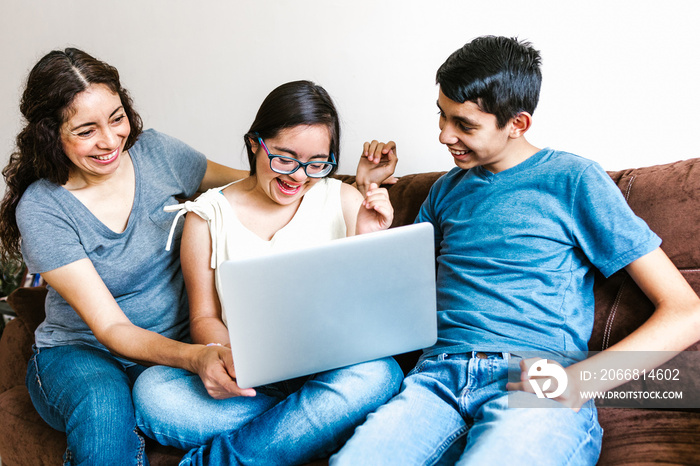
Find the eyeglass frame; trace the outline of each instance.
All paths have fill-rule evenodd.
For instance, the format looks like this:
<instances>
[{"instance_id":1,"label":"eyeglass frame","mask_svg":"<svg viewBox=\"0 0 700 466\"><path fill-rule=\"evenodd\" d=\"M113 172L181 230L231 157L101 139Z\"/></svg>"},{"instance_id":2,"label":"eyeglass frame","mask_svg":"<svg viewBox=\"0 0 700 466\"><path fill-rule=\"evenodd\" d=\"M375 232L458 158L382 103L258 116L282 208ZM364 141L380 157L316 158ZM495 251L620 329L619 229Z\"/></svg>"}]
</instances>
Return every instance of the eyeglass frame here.
<instances>
[{"instance_id":1,"label":"eyeglass frame","mask_svg":"<svg viewBox=\"0 0 700 466\"><path fill-rule=\"evenodd\" d=\"M307 177L318 179L328 176L333 169L338 165L332 150L330 154L331 161L314 161L304 162L292 157L274 154L271 153L262 139L259 135L256 135L258 141L263 148L268 157L270 165L270 169L279 174L290 175L302 168ZM272 163L275 158L278 158L291 161L297 164L296 168L290 171L281 171L273 168ZM320 163L330 165L331 169L326 173L320 176L313 174L309 174L307 171L307 166Z\"/></svg>"}]
</instances>

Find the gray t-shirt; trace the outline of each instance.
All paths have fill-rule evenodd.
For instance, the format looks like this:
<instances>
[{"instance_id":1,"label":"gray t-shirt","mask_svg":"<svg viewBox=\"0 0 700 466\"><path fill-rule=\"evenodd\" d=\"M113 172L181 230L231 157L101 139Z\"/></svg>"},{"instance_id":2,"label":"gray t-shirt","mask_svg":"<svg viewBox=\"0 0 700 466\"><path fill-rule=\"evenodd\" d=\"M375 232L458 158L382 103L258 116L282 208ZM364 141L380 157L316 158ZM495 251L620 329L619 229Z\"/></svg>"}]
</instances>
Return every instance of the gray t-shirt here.
<instances>
[{"instance_id":1,"label":"gray t-shirt","mask_svg":"<svg viewBox=\"0 0 700 466\"><path fill-rule=\"evenodd\" d=\"M195 193L206 171L206 157L178 140L152 130L143 132L129 152L135 170L135 196L126 231L116 233L104 225L76 198L66 189L43 179L35 182L24 193L18 206L16 216L22 239L22 252L30 272L43 273L88 257L120 307L133 324L174 339L184 339L188 333L188 305L179 261L179 242L182 226L176 231L174 244L170 251L165 250L169 229L175 214L162 211L164 206L178 203L176 197L187 198ZM49 286L46 302L46 319L37 329L35 335L38 348L82 343L102 348L87 325L58 293Z\"/></svg>"}]
</instances>

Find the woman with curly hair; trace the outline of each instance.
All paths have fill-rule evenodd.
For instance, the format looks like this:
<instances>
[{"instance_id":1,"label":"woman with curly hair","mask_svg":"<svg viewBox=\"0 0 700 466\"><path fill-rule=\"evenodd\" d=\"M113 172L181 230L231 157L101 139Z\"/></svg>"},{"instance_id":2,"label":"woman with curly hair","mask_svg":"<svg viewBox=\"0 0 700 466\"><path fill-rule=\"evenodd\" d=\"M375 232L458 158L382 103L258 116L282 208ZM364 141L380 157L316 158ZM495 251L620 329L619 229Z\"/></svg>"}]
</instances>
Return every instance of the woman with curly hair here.
<instances>
[{"instance_id":1,"label":"woman with curly hair","mask_svg":"<svg viewBox=\"0 0 700 466\"><path fill-rule=\"evenodd\" d=\"M41 273L47 283L46 318L36 331L35 349L28 368L27 385L36 409L49 425L67 433L67 464L142 464L147 461L135 421L131 392L132 383L144 367L139 362L170 364L202 374L220 356L211 348L179 342L188 336L188 309L178 253L164 251L170 217L162 207L245 174L212 162L182 142L153 130L142 131L142 122L126 90L120 84L118 70L78 49L48 52L30 71L19 109L27 122L17 138L17 148L3 172L7 187L0 209L1 253L4 259L21 253L31 272Z\"/></svg>"}]
</instances>

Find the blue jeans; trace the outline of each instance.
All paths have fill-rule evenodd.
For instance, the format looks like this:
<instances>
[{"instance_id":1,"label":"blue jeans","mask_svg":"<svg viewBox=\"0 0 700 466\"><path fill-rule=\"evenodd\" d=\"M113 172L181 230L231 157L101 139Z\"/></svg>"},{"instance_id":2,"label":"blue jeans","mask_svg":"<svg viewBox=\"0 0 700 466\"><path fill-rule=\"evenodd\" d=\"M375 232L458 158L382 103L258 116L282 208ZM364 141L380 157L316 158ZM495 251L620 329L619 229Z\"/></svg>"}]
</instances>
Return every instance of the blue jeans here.
<instances>
[{"instance_id":1,"label":"blue jeans","mask_svg":"<svg viewBox=\"0 0 700 466\"><path fill-rule=\"evenodd\" d=\"M131 393L133 382L145 368L141 366L126 367L107 351L83 345L72 345L47 348L36 348L28 366L26 382L33 404L43 419L54 429L65 432L67 436L67 449L64 456L64 465L149 465L144 449L144 441L137 429Z\"/></svg>"},{"instance_id":2,"label":"blue jeans","mask_svg":"<svg viewBox=\"0 0 700 466\"><path fill-rule=\"evenodd\" d=\"M508 365L519 374L516 361L507 354L489 353L486 359L477 358L475 353L443 355L422 359L404 381L400 394L369 416L365 424L357 428L354 435L330 461L331 466L367 464L376 465L421 465L444 464L475 465L526 464L549 465L592 465L596 463L601 449L602 433L594 404L590 401L577 413L551 400L553 408L508 408L509 396L505 388L508 378ZM536 395L524 392L515 392L510 396L525 397Z\"/></svg>"},{"instance_id":3,"label":"blue jeans","mask_svg":"<svg viewBox=\"0 0 700 466\"><path fill-rule=\"evenodd\" d=\"M166 445L172 445L190 451L180 464L256 464L267 465L300 464L329 455L343 444L370 413L397 393L404 375L394 358L386 358L257 388L255 397L236 397L217 401L208 395L199 377L184 370L160 366L149 368L139 378L133 390L139 426L145 434Z\"/></svg>"}]
</instances>

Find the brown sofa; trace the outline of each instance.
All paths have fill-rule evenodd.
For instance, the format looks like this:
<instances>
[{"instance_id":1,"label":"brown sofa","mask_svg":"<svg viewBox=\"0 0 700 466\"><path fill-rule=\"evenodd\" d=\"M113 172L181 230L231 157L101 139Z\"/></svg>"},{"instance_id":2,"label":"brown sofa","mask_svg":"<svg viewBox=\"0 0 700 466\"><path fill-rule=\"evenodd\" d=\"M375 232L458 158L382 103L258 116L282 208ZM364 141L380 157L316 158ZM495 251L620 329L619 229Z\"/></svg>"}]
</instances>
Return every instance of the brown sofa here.
<instances>
[{"instance_id":1,"label":"brown sofa","mask_svg":"<svg viewBox=\"0 0 700 466\"><path fill-rule=\"evenodd\" d=\"M19 316L8 324L0 341L0 455L4 466L23 465L59 464L66 444L65 435L48 427L33 409L24 381L27 362L30 356L34 330L43 318L44 289L24 288L15 291L9 298L9 303ZM662 247L696 291L700 291L700 236L697 231L700 221L700 158L675 163L620 171L610 173L631 206L663 240ZM676 464L700 464L700 409L686 410L665 410L600 408L600 421L605 430L602 453L599 464L607 465L653 463ZM595 326L589 344L590 350L601 350L621 339L647 319L653 310L652 306L623 270L606 280L599 274L596 284ZM432 184L442 173L423 173L402 177L389 191L396 212L394 226L411 223ZM150 443L147 448L152 465L176 464L182 452ZM411 369L418 352L396 356L405 370ZM352 177L345 176L343 181L351 181ZM691 349L698 350L700 345L696 344Z\"/></svg>"}]
</instances>

